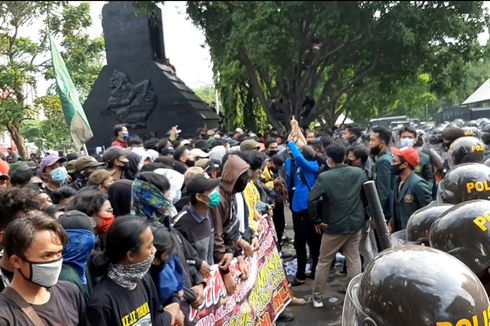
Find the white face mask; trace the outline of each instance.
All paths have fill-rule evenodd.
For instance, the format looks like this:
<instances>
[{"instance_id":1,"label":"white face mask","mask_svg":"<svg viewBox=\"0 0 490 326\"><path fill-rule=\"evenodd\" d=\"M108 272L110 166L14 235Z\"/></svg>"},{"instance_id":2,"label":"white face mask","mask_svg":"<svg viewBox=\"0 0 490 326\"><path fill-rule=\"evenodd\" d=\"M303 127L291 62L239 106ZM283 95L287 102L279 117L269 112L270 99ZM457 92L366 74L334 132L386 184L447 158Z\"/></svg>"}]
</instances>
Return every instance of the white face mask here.
<instances>
[{"instance_id":1,"label":"white face mask","mask_svg":"<svg viewBox=\"0 0 490 326\"><path fill-rule=\"evenodd\" d=\"M63 258L49 262L41 263L36 263L25 260L31 265L31 273L30 278L25 277L21 272L22 276L29 281L33 283L42 287L49 288L53 286L57 283L62 267Z\"/></svg>"},{"instance_id":2,"label":"white face mask","mask_svg":"<svg viewBox=\"0 0 490 326\"><path fill-rule=\"evenodd\" d=\"M400 147L413 147L414 143L414 139L406 138L401 138L400 141Z\"/></svg>"}]
</instances>

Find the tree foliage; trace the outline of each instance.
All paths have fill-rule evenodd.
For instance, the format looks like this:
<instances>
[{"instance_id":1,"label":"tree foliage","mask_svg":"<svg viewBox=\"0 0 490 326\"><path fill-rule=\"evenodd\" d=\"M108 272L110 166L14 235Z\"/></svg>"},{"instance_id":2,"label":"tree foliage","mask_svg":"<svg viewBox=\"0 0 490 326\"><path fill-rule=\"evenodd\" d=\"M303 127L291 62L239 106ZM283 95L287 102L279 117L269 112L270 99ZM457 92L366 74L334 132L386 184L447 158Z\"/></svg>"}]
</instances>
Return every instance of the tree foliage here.
<instances>
[{"instance_id":1,"label":"tree foliage","mask_svg":"<svg viewBox=\"0 0 490 326\"><path fill-rule=\"evenodd\" d=\"M101 55L103 48L103 42L102 38L91 40L83 30L91 24L88 2L75 6L63 1L47 1L43 2L27 1L0 1L0 123L4 125L10 133L21 156L26 157L27 153L21 131L23 121L38 118L40 104L35 101L36 106L27 99L33 96L25 91L31 92L36 88L36 79L43 75L47 78L52 78L51 64L49 50L49 34L63 40L62 45L65 49L63 54L75 84L84 96L86 95L101 68ZM21 30L31 28L34 21L42 21L43 25L38 38L30 37L21 37ZM63 137L47 144L58 144L63 141ZM45 116L54 118L48 108ZM59 125L67 128L65 123Z\"/></svg>"},{"instance_id":2,"label":"tree foliage","mask_svg":"<svg viewBox=\"0 0 490 326\"><path fill-rule=\"evenodd\" d=\"M251 92L254 104L264 110L270 123L276 128L287 128L290 117L294 115L303 127L316 119L323 120L331 127L341 113L361 114L369 102L379 102L374 97L385 96L384 102L392 104L393 110L420 110L420 106L433 101L432 92L442 94L450 90L450 85L464 74L464 63L482 54L476 40L488 20L480 1L466 2L393 2L306 2L294 1L290 2L188 1L187 11L193 22L203 30L210 48L218 87L226 110L235 111L240 93ZM397 103L406 102L405 109L392 100L409 82L415 82ZM414 103L409 93L419 93L423 89L423 93ZM385 106L370 106L383 111Z\"/></svg>"}]
</instances>

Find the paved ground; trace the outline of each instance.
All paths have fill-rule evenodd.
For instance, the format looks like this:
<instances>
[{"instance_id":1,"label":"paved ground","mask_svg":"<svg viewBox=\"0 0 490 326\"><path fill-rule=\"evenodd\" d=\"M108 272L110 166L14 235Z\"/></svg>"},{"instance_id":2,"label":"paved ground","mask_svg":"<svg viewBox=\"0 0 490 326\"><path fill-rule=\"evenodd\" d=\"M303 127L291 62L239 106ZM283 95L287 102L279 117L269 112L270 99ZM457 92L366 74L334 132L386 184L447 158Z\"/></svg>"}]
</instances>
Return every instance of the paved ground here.
<instances>
[{"instance_id":1,"label":"paved ground","mask_svg":"<svg viewBox=\"0 0 490 326\"><path fill-rule=\"evenodd\" d=\"M295 315L295 320L287 323L277 323L278 326L291 326L295 325L308 326L330 326L341 325L342 306L344 298L344 295L336 291L343 287L345 283L345 277L334 276L335 271L340 269L337 265L336 269L330 272L329 283L329 287L326 293L323 308L313 308L312 304L308 303L303 306L289 306L287 309ZM300 298L307 300L311 294L313 280L307 279L305 284L300 286L292 287L293 295ZM294 234L292 230L292 223L290 210L286 209L286 235L293 240ZM295 250L291 246L286 246L286 252Z\"/></svg>"}]
</instances>

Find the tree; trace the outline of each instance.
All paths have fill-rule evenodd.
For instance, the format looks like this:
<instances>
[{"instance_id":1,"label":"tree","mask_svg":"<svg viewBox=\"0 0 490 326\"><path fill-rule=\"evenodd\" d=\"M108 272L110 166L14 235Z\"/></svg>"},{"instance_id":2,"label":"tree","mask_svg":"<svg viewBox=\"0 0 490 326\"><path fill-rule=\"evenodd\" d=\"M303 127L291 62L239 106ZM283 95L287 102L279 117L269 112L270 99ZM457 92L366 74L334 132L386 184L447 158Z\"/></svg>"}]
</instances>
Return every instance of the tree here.
<instances>
[{"instance_id":1,"label":"tree","mask_svg":"<svg viewBox=\"0 0 490 326\"><path fill-rule=\"evenodd\" d=\"M194 1L187 4L187 12L195 24L203 30L210 47L215 73L219 72L218 86L223 97L234 93L223 91L241 88L246 85L251 88L253 96L267 114L268 120L275 128L287 128L290 117L294 115L302 126L308 126L314 119L325 120L328 126L332 126L339 115L349 109L351 102L370 95L365 91L374 86L366 83L374 83L378 89L389 94L395 94L395 85L400 85L425 73L431 76L431 89L443 90L444 86L438 77L446 74L451 67L450 79L455 80L463 74L462 67L454 64L479 56L481 51L475 40L489 19L482 9L482 2L312 2L286 2ZM223 76L233 70L242 78L228 78ZM223 103L231 102L224 98Z\"/></svg>"},{"instance_id":2,"label":"tree","mask_svg":"<svg viewBox=\"0 0 490 326\"><path fill-rule=\"evenodd\" d=\"M52 35L64 38L62 44L65 48L65 57L75 83L83 93L88 93L88 89L95 79L101 67L101 52L104 46L101 38L94 40L89 39L87 35L83 33L83 29L91 24L88 2L76 7L61 1L38 2L28 1L1 1L0 6L0 73L0 124L5 125L17 147L20 155L26 158L27 154L21 131L23 121L30 119L36 119L38 112L35 106L28 105L26 89L32 91L36 85L36 79L43 74L48 77L52 76L49 71L51 64L48 51L49 47L48 41L49 31ZM37 40L19 36L19 31L30 26L36 20L42 20L44 24ZM48 31L48 17L53 23L53 29Z\"/></svg>"},{"instance_id":3,"label":"tree","mask_svg":"<svg viewBox=\"0 0 490 326\"><path fill-rule=\"evenodd\" d=\"M210 104L213 102L215 102L215 88L212 86L208 85L199 88L195 90L194 91L196 95L209 105Z\"/></svg>"}]
</instances>

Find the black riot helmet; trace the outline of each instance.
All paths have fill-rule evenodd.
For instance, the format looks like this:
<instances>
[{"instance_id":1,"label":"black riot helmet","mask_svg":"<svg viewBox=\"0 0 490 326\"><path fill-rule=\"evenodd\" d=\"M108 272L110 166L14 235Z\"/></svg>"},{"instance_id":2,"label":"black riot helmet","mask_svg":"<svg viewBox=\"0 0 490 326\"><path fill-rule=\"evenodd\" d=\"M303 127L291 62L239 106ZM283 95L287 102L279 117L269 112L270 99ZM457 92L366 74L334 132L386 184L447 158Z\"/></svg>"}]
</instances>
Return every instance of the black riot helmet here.
<instances>
[{"instance_id":1,"label":"black riot helmet","mask_svg":"<svg viewBox=\"0 0 490 326\"><path fill-rule=\"evenodd\" d=\"M441 251L423 246L409 245L392 248L384 251L373 260L367 267L365 272L353 278L348 287L343 308L342 321L342 326L382 326L469 325L480 325L487 319L490 311L490 301L481 282L468 267L453 257ZM464 324L464 320L479 322Z\"/></svg>"},{"instance_id":2,"label":"black riot helmet","mask_svg":"<svg viewBox=\"0 0 490 326\"><path fill-rule=\"evenodd\" d=\"M469 136L464 136L466 137L461 137L453 141L448 151L448 163L450 168L463 163L479 163L483 162L484 157L485 147L484 143L479 139L475 137Z\"/></svg>"},{"instance_id":3,"label":"black riot helmet","mask_svg":"<svg viewBox=\"0 0 490 326\"><path fill-rule=\"evenodd\" d=\"M458 204L445 212L432 226L430 232L430 243L431 247L444 251L459 259L473 271L477 276L488 275L488 270L490 267L490 200L473 200Z\"/></svg>"},{"instance_id":4,"label":"black riot helmet","mask_svg":"<svg viewBox=\"0 0 490 326\"><path fill-rule=\"evenodd\" d=\"M443 213L453 206L452 204L438 204L434 203L418 210L413 213L410 217L407 223L406 232L406 237L407 241L428 246L429 246L429 234L431 226Z\"/></svg>"},{"instance_id":5,"label":"black riot helmet","mask_svg":"<svg viewBox=\"0 0 490 326\"><path fill-rule=\"evenodd\" d=\"M490 146L490 123L484 124L481 130L481 136L480 136L483 143L488 146L489 144Z\"/></svg>"},{"instance_id":6,"label":"black riot helmet","mask_svg":"<svg viewBox=\"0 0 490 326\"><path fill-rule=\"evenodd\" d=\"M437 144L442 143L442 133L444 129L443 127L437 127L433 129L429 136L429 142L434 145Z\"/></svg>"},{"instance_id":7,"label":"black riot helmet","mask_svg":"<svg viewBox=\"0 0 490 326\"><path fill-rule=\"evenodd\" d=\"M457 204L466 201L476 199L490 199L490 167L479 163L465 163L457 166L449 172L439 184L437 192L437 197L436 201L439 203L446 203Z\"/></svg>"}]
</instances>

